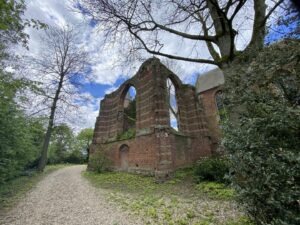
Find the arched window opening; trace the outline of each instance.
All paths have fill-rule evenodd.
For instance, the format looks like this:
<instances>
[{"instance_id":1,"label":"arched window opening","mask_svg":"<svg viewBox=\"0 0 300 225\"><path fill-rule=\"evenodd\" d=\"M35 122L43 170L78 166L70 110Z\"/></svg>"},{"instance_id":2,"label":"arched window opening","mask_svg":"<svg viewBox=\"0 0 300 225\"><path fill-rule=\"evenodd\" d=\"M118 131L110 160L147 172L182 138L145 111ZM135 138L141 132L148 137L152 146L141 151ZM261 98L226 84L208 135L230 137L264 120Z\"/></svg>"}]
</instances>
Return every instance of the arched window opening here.
<instances>
[{"instance_id":1,"label":"arched window opening","mask_svg":"<svg viewBox=\"0 0 300 225\"><path fill-rule=\"evenodd\" d=\"M124 109L123 130L123 132L135 133L136 117L136 90L132 85L128 90L125 96L123 105Z\"/></svg>"},{"instance_id":2,"label":"arched window opening","mask_svg":"<svg viewBox=\"0 0 300 225\"><path fill-rule=\"evenodd\" d=\"M218 91L215 95L215 99L218 112L218 119L219 121L223 121L225 118L225 110L223 98L223 93L222 91Z\"/></svg>"},{"instance_id":3,"label":"arched window opening","mask_svg":"<svg viewBox=\"0 0 300 225\"><path fill-rule=\"evenodd\" d=\"M174 84L170 78L168 78L167 81L167 99L169 110L170 123L170 127L171 127L177 131L178 131L179 125L178 123L179 119L178 107L176 97L176 90Z\"/></svg>"}]
</instances>

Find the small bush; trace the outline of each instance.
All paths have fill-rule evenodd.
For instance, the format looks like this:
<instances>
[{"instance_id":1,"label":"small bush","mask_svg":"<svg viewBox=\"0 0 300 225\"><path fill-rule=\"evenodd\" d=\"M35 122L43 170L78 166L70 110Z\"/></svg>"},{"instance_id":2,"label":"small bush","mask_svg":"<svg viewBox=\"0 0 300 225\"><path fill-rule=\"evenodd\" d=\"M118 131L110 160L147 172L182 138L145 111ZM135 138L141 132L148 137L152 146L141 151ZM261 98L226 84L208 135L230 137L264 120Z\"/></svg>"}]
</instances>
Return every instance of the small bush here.
<instances>
[{"instance_id":1,"label":"small bush","mask_svg":"<svg viewBox=\"0 0 300 225\"><path fill-rule=\"evenodd\" d=\"M229 163L227 159L225 158L217 157L213 157L211 158L207 158L202 160L197 163L195 170L195 175L197 182L206 181L211 181L224 182L226 181L225 177L227 173L228 175L229 169Z\"/></svg>"},{"instance_id":2,"label":"small bush","mask_svg":"<svg viewBox=\"0 0 300 225\"><path fill-rule=\"evenodd\" d=\"M102 151L98 151L90 155L88 169L95 172L100 173L107 171L108 171L111 164L111 161L105 156L105 152L101 150Z\"/></svg>"},{"instance_id":3,"label":"small bush","mask_svg":"<svg viewBox=\"0 0 300 225\"><path fill-rule=\"evenodd\" d=\"M125 140L130 139L135 137L135 129L131 128L129 129L121 134L120 133L117 137L117 140Z\"/></svg>"}]
</instances>

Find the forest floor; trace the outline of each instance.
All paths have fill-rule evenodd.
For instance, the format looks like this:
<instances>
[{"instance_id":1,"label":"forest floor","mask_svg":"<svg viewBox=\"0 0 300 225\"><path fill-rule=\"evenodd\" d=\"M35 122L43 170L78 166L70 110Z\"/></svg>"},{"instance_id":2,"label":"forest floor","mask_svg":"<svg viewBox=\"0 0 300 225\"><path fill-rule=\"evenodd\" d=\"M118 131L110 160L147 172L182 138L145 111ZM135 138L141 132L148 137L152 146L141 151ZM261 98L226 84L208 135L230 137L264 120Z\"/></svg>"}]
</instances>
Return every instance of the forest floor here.
<instances>
[{"instance_id":1,"label":"forest floor","mask_svg":"<svg viewBox=\"0 0 300 225\"><path fill-rule=\"evenodd\" d=\"M142 224L175 225L249 225L251 224L243 212L236 203L234 190L220 183L210 182L202 182L198 184L194 181L193 168L187 168L176 171L173 178L164 183L156 183L153 177L117 172L108 172L99 174L91 172L84 172L83 176L89 180L98 190L107 191L103 193L108 200L117 204L126 212L134 216L141 218Z\"/></svg>"},{"instance_id":2,"label":"forest floor","mask_svg":"<svg viewBox=\"0 0 300 225\"><path fill-rule=\"evenodd\" d=\"M19 224L42 225L66 224L73 225L95 224L103 225L148 224L181 225L244 225L248 224L247 220L235 202L233 190L217 183L205 183L195 184L191 178L191 170L181 170L176 173L173 179L162 184L156 184L154 178L124 173L110 172L99 174L85 172L86 166L81 165L65 167L53 172L41 180L17 205L0 217L0 225L15 225Z\"/></svg>"}]
</instances>

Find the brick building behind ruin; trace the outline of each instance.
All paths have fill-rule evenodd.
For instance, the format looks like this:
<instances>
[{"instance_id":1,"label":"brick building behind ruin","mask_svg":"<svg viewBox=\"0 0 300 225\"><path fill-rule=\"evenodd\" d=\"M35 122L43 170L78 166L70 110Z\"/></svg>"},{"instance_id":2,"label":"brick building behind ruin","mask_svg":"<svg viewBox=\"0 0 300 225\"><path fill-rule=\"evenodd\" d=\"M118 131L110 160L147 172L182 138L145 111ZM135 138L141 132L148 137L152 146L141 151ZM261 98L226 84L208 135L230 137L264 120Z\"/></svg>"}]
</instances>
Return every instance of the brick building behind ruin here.
<instances>
[{"instance_id":1,"label":"brick building behind ruin","mask_svg":"<svg viewBox=\"0 0 300 225\"><path fill-rule=\"evenodd\" d=\"M220 122L222 115L223 106L222 99L222 89L225 81L223 72L217 68L200 75L197 80L196 85L196 91L199 101L202 102L203 107L206 117L207 127L210 132L211 148L213 153L219 153L223 151L220 148L221 135Z\"/></svg>"},{"instance_id":2,"label":"brick building behind ruin","mask_svg":"<svg viewBox=\"0 0 300 225\"><path fill-rule=\"evenodd\" d=\"M205 156L211 156L213 148L205 111L202 100L198 98L195 87L182 83L179 78L162 64L157 58L152 58L143 63L136 75L122 84L117 90L110 94L106 95L101 102L99 115L96 121L93 140L91 147L91 154L97 151L103 151L112 163L112 168L116 170L149 174L155 175L158 178L165 178L169 176L171 172L178 168L186 166ZM136 90L136 112L135 135L125 140L120 140L123 132L125 119L124 114L124 101L128 91L132 85ZM169 106L167 102L167 81L168 77L171 80L175 88L178 110L178 131L174 130L170 124Z\"/></svg>"}]
</instances>

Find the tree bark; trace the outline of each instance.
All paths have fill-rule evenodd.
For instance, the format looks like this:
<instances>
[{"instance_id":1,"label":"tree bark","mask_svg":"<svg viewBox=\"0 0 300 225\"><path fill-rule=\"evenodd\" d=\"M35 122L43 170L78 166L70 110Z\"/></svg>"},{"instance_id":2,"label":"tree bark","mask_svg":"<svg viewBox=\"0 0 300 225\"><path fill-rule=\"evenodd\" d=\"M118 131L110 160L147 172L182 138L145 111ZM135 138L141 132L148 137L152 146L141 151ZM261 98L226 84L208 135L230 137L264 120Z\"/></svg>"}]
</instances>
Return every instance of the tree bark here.
<instances>
[{"instance_id":1,"label":"tree bark","mask_svg":"<svg viewBox=\"0 0 300 225\"><path fill-rule=\"evenodd\" d=\"M39 158L38 170L42 172L44 169L47 163L47 159L48 149L50 141L52 131L57 104L61 90L63 83L64 76L65 75L61 74L60 79L57 90L56 91L51 108L50 116L46 134L44 139L43 146L40 159Z\"/></svg>"},{"instance_id":2,"label":"tree bark","mask_svg":"<svg viewBox=\"0 0 300 225\"><path fill-rule=\"evenodd\" d=\"M250 43L247 48L262 49L264 45L264 40L266 32L265 23L266 25L266 18L265 20L266 14L266 10L267 6L266 5L265 0L255 0L254 3L254 13L255 11L254 20L252 37Z\"/></svg>"},{"instance_id":3,"label":"tree bark","mask_svg":"<svg viewBox=\"0 0 300 225\"><path fill-rule=\"evenodd\" d=\"M207 5L210 12L211 18L212 18L216 34L216 39L217 37L216 43L220 51L221 56L224 61L230 61L233 59L234 55L235 46L234 45L234 40L236 33L236 32L232 27L231 21L232 23L232 21L227 18L225 13L223 12L218 3L218 1L214 0L207 0Z\"/></svg>"}]
</instances>

